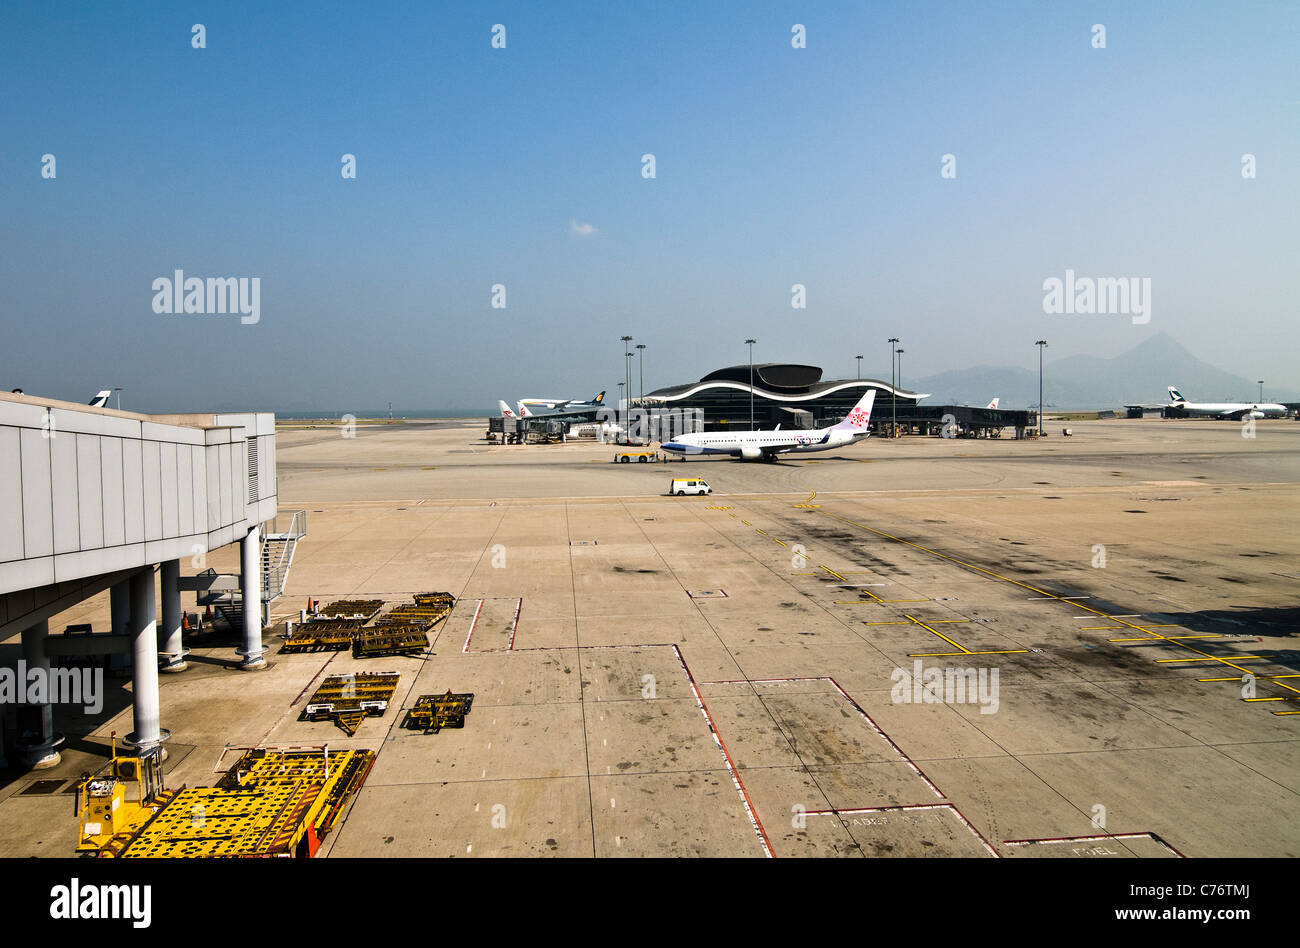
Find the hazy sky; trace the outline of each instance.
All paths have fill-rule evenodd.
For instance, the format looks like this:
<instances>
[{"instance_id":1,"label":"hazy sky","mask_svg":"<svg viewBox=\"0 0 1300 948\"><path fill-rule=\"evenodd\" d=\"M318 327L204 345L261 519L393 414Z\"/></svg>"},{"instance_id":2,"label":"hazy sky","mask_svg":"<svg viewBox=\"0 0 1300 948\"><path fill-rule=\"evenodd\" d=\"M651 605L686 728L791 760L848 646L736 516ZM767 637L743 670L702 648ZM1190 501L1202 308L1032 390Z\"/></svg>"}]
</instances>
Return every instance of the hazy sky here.
<instances>
[{"instance_id":1,"label":"hazy sky","mask_svg":"<svg viewBox=\"0 0 1300 948\"><path fill-rule=\"evenodd\" d=\"M889 375L887 336L902 337L910 378L978 363L1038 365L1033 340L1048 337L1051 356L1118 354L1161 330L1227 371L1299 388L1300 6L1295 3L519 4L8 3L0 9L0 281L4 321L0 386L83 401L96 389L122 385L125 409L483 408L525 396L587 396L622 379L621 334L646 344L646 390L746 360L745 337L757 336L756 361L808 361L835 375ZM260 278L260 322L244 326L237 316L155 314L153 281L179 268L188 276ZM1043 280L1078 276L1151 278L1151 322L1139 326L1126 315L1045 315ZM792 284L806 285L807 309L791 308ZM356 179L341 177L342 155L356 155ZM942 155L956 156L956 178L941 178ZM207 48L192 48L192 25L204 24ZM505 25L506 48L492 49L492 26ZM792 48L792 25L806 27L806 48ZM506 286L506 309L490 306L496 283ZM1106 26L1106 48L1093 48L1093 23ZM1255 155L1257 178L1242 178L1245 153ZM44 154L55 156L56 178L42 177ZM655 155L655 179L642 177L645 153Z\"/></svg>"}]
</instances>

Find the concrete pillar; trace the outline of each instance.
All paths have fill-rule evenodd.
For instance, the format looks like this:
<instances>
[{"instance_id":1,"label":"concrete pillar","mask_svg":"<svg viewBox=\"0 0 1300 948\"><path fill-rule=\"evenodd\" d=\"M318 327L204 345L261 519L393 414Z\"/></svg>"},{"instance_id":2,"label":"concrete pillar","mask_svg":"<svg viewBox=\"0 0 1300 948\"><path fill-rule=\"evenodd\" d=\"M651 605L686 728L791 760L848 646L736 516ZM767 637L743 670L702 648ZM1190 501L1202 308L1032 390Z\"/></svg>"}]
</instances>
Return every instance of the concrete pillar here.
<instances>
[{"instance_id":1,"label":"concrete pillar","mask_svg":"<svg viewBox=\"0 0 1300 948\"><path fill-rule=\"evenodd\" d=\"M43 620L22 631L22 653L25 672L18 682L19 688L25 692L31 671L36 670L44 677L44 702L37 704L22 703L18 708L17 721L17 737L15 748L20 766L30 769L45 769L57 766L62 758L58 749L64 742L63 736L53 731L52 681L50 675L50 662L45 653L45 641L48 631L48 622Z\"/></svg>"},{"instance_id":2,"label":"concrete pillar","mask_svg":"<svg viewBox=\"0 0 1300 948\"><path fill-rule=\"evenodd\" d=\"M161 671L171 673L186 670L185 653L182 638L182 611L179 585L180 571L180 560L171 560L160 563L161 599L161 624L158 629L158 648L161 661Z\"/></svg>"},{"instance_id":3,"label":"concrete pillar","mask_svg":"<svg viewBox=\"0 0 1300 948\"><path fill-rule=\"evenodd\" d=\"M245 657L240 668L251 669L265 668L264 649L262 642L261 602L261 555L259 526L255 524L241 541L241 584L244 642L237 652Z\"/></svg>"},{"instance_id":4,"label":"concrete pillar","mask_svg":"<svg viewBox=\"0 0 1300 948\"><path fill-rule=\"evenodd\" d=\"M171 735L159 726L159 699L157 634L153 571L146 567L132 576L129 582L130 596L130 630L133 646L133 714L134 731L126 736L126 743L143 750L159 744Z\"/></svg>"},{"instance_id":5,"label":"concrete pillar","mask_svg":"<svg viewBox=\"0 0 1300 948\"><path fill-rule=\"evenodd\" d=\"M111 633L124 635L129 634L130 601L129 594L129 580L124 580L110 587L110 597ZM125 675L129 673L130 657L128 653L115 653L108 657L108 673Z\"/></svg>"}]
</instances>

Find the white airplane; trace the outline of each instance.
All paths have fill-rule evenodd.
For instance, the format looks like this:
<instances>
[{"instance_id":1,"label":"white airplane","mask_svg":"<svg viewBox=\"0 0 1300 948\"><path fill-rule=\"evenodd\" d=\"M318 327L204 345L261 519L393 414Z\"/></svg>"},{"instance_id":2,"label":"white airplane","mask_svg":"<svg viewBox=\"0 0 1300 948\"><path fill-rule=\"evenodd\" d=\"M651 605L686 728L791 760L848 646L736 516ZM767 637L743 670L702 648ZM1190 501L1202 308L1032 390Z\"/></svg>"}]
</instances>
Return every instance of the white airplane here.
<instances>
[{"instance_id":1,"label":"white airplane","mask_svg":"<svg viewBox=\"0 0 1300 948\"><path fill-rule=\"evenodd\" d=\"M1270 415L1286 416L1287 410L1285 406L1275 403L1188 403L1175 387L1171 386L1166 389L1172 401L1168 407L1178 409L1191 415L1214 417L1232 420L1239 420L1246 417L1255 418L1264 418Z\"/></svg>"},{"instance_id":2,"label":"white airplane","mask_svg":"<svg viewBox=\"0 0 1300 948\"><path fill-rule=\"evenodd\" d=\"M762 430L736 433L720 432L682 434L670 441L662 443L662 450L682 455L732 455L744 460L776 460L777 455L789 452L804 453L843 447L869 435L869 423L876 392L873 388L858 403L845 419L836 425L816 430Z\"/></svg>"},{"instance_id":3,"label":"white airplane","mask_svg":"<svg viewBox=\"0 0 1300 948\"><path fill-rule=\"evenodd\" d=\"M1000 401L1000 397L994 397L991 401L986 407L986 409L997 409Z\"/></svg>"},{"instance_id":4,"label":"white airplane","mask_svg":"<svg viewBox=\"0 0 1300 948\"><path fill-rule=\"evenodd\" d=\"M588 422L571 425L566 437L576 438L593 437L601 441L615 438L624 431L624 427L612 422Z\"/></svg>"},{"instance_id":5,"label":"white airplane","mask_svg":"<svg viewBox=\"0 0 1300 948\"><path fill-rule=\"evenodd\" d=\"M615 438L624 431L623 427L613 422L597 421L577 422L571 425L566 436L572 438L592 437L602 440ZM506 418L525 417L539 417L528 409L529 400L519 402L520 414L516 414L503 400L498 400L498 406L502 417ZM563 417L563 412L558 413Z\"/></svg>"},{"instance_id":6,"label":"white airplane","mask_svg":"<svg viewBox=\"0 0 1300 948\"><path fill-rule=\"evenodd\" d=\"M517 403L519 417L532 417L547 415L594 413L602 408L605 393L603 390L588 403L578 399L561 400L537 398L520 399Z\"/></svg>"}]
</instances>

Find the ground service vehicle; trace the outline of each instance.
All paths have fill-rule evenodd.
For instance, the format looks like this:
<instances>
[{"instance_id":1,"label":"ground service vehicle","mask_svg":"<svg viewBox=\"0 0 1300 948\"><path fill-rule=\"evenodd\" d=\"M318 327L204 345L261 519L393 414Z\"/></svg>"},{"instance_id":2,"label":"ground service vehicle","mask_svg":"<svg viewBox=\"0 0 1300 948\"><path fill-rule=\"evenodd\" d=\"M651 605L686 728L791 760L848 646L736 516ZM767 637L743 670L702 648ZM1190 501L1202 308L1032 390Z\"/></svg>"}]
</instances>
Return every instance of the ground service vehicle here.
<instances>
[{"instance_id":1,"label":"ground service vehicle","mask_svg":"<svg viewBox=\"0 0 1300 948\"><path fill-rule=\"evenodd\" d=\"M683 496L687 494L704 495L711 493L711 487L702 478L673 478L670 484L670 495Z\"/></svg>"}]
</instances>

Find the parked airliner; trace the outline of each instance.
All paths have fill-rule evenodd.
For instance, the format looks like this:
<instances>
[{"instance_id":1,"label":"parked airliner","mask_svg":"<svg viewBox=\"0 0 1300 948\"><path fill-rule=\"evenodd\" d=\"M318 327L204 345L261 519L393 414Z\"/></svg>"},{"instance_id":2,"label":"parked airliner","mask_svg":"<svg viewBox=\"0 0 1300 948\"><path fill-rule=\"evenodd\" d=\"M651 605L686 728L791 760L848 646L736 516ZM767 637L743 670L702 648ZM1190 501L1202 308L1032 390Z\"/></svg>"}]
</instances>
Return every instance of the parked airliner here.
<instances>
[{"instance_id":1,"label":"parked airliner","mask_svg":"<svg viewBox=\"0 0 1300 948\"><path fill-rule=\"evenodd\" d=\"M1285 417L1287 413L1286 406L1275 403L1195 403L1187 402L1175 387L1169 386L1167 390L1172 400L1168 407L1177 409L1190 415L1216 417L1233 420L1239 420L1245 417L1262 418L1272 415Z\"/></svg>"},{"instance_id":2,"label":"parked airliner","mask_svg":"<svg viewBox=\"0 0 1300 948\"><path fill-rule=\"evenodd\" d=\"M869 435L869 423L876 392L873 388L859 402L843 421L827 428L815 430L762 430L736 433L716 432L683 434L662 444L663 451L683 455L730 455L745 460L763 460L774 461L779 454L790 452L803 453L843 447Z\"/></svg>"}]
</instances>

